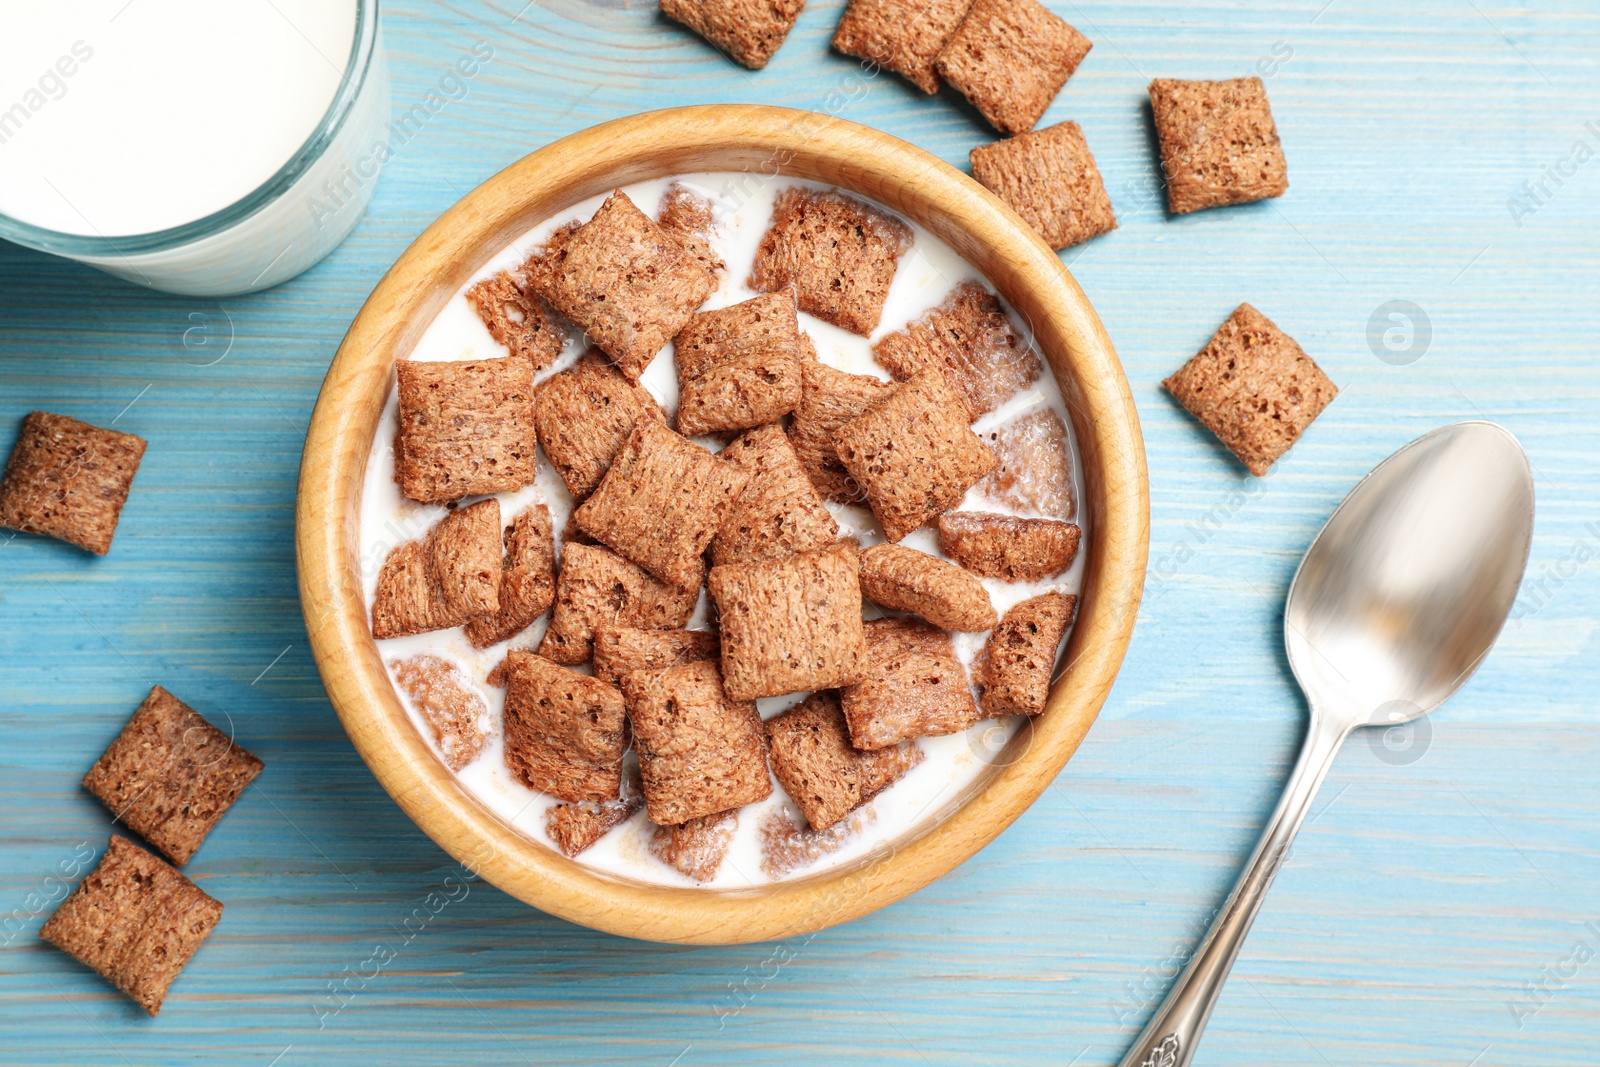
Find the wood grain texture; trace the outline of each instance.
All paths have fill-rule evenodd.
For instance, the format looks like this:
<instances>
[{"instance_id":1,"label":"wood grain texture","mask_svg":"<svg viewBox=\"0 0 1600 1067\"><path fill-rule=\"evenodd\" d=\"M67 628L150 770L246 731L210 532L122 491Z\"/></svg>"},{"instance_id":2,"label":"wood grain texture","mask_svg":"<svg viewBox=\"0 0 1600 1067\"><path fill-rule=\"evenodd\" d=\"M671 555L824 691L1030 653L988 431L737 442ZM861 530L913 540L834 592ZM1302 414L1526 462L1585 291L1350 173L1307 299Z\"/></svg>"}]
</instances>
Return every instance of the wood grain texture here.
<instances>
[{"instance_id":1,"label":"wood grain texture","mask_svg":"<svg viewBox=\"0 0 1600 1067\"><path fill-rule=\"evenodd\" d=\"M745 72L640 3L555 0L447 4L408 0L385 11L397 109L421 101L473 41L491 41L496 57L386 167L370 214L332 258L285 287L220 306L146 293L61 260L0 246L0 449L34 406L133 431L152 441L111 555L101 560L31 537L0 547L0 923L0 1061L31 1064L642 1063L856 1062L1115 1063L1229 885L1273 803L1302 730L1303 711L1285 666L1277 611L1302 548L1350 484L1402 442L1448 420L1488 416L1519 435L1535 464L1539 512L1529 583L1516 619L1470 685L1429 720L1429 742L1385 763L1359 736L1342 756L1250 939L1195 1062L1210 1065L1591 1065L1600 1028L1600 959L1557 974L1600 916L1600 740L1593 726L1600 680L1600 462L1599 160L1583 164L1517 225L1507 205L1600 123L1600 14L1585 0L1517 7L1462 0L1047 3L1097 43L1044 121L1080 121L1117 207L1121 229L1064 256L1105 322L1133 384L1151 465L1152 574L1129 658L1102 716L1065 772L1008 832L945 878L877 914L798 942L696 949L640 945L553 920L482 884L430 913L454 867L378 786L335 719L311 661L296 597L292 542L295 477L313 400L343 331L387 267L429 222L486 177L540 145L600 121L668 104L750 101L830 111L908 140L959 166L991 132L949 92L931 100L826 49L842 3L813 0L767 71ZM34 940L50 875L82 842L103 849L108 819L76 783L154 680L233 728L268 765L187 871L228 910L155 1021L82 969ZM1294 335L1344 391L1274 473L1255 483L1158 388L1245 298ZM1152 76L1229 77L1249 73L1281 43L1293 52L1267 79L1292 183L1282 201L1169 220L1161 208L1144 89ZM1379 361L1366 340L1372 312L1391 299L1414 300L1430 316L1432 346L1409 366Z\"/></svg>"}]
</instances>

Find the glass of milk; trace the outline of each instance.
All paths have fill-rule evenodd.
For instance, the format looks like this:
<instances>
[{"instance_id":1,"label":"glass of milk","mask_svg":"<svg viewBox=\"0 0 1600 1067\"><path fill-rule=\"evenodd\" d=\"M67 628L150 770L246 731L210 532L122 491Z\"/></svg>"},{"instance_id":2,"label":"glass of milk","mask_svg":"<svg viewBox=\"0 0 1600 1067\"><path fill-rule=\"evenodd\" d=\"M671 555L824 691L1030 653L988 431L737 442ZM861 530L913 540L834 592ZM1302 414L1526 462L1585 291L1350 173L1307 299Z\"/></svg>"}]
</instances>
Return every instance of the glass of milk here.
<instances>
[{"instance_id":1,"label":"glass of milk","mask_svg":"<svg viewBox=\"0 0 1600 1067\"><path fill-rule=\"evenodd\" d=\"M261 290L287 280L319 261L349 233L371 198L386 150L389 91L379 40L378 0L0 0L0 239L78 260L147 287L185 295L222 296Z\"/></svg>"}]
</instances>

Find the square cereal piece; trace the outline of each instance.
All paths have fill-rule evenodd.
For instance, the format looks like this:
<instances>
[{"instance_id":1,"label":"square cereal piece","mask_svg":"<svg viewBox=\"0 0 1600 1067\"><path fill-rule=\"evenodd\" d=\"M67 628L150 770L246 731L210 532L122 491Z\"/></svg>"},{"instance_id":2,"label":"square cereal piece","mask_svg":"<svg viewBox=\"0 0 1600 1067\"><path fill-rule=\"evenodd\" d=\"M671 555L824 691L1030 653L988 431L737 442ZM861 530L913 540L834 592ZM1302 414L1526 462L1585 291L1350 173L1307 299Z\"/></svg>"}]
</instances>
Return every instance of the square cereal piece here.
<instances>
[{"instance_id":1,"label":"square cereal piece","mask_svg":"<svg viewBox=\"0 0 1600 1067\"><path fill-rule=\"evenodd\" d=\"M770 293L794 287L800 310L865 337L877 327L900 256L911 247L914 237L907 224L857 199L835 192L793 187L779 191L774 205L772 223L758 247L748 284L757 291Z\"/></svg>"},{"instance_id":2,"label":"square cereal piece","mask_svg":"<svg viewBox=\"0 0 1600 1067\"><path fill-rule=\"evenodd\" d=\"M927 373L899 387L893 394L839 428L833 438L840 461L865 491L867 501L889 541L897 541L961 501L966 491L996 467L996 455L970 429L965 400L937 373Z\"/></svg>"},{"instance_id":3,"label":"square cereal piece","mask_svg":"<svg viewBox=\"0 0 1600 1067\"><path fill-rule=\"evenodd\" d=\"M36 410L26 416L0 485L0 527L56 538L103 557L109 551L123 507L147 443L135 435L99 428L69 417Z\"/></svg>"},{"instance_id":4,"label":"square cereal piece","mask_svg":"<svg viewBox=\"0 0 1600 1067\"><path fill-rule=\"evenodd\" d=\"M832 693L814 693L798 706L768 721L769 757L773 773L814 829L821 830L836 824L917 765L924 755L912 740L873 751L863 751L853 748L838 696Z\"/></svg>"},{"instance_id":5,"label":"square cereal piece","mask_svg":"<svg viewBox=\"0 0 1600 1067\"><path fill-rule=\"evenodd\" d=\"M1039 379L1044 369L1036 353L1024 344L997 297L978 282L962 282L938 305L900 331L885 335L874 346L874 356L897 381L906 381L928 371L940 372L966 402L970 421L978 419Z\"/></svg>"},{"instance_id":6,"label":"square cereal piece","mask_svg":"<svg viewBox=\"0 0 1600 1067\"><path fill-rule=\"evenodd\" d=\"M397 361L399 413L395 448L396 479L406 497L424 503L443 504L471 495L486 495L518 489L533 483L537 471L533 415L533 365L529 359L514 357L461 361Z\"/></svg>"},{"instance_id":7,"label":"square cereal piece","mask_svg":"<svg viewBox=\"0 0 1600 1067\"><path fill-rule=\"evenodd\" d=\"M845 504L861 504L865 499L865 493L839 460L832 436L844 424L893 393L895 385L870 375L857 375L838 370L812 358L805 362L802 399L791 420L788 433L796 455L813 485L826 499Z\"/></svg>"},{"instance_id":8,"label":"square cereal piece","mask_svg":"<svg viewBox=\"0 0 1600 1067\"><path fill-rule=\"evenodd\" d=\"M941 551L972 573L1009 582L1035 582L1058 576L1070 566L1077 552L1081 534L1076 524L1047 519L1025 518L981 512L949 512L939 517L936 524Z\"/></svg>"},{"instance_id":9,"label":"square cereal piece","mask_svg":"<svg viewBox=\"0 0 1600 1067\"><path fill-rule=\"evenodd\" d=\"M965 669L956 657L952 635L918 620L886 618L866 623L866 648L861 681L842 688L841 703L854 748L870 751L885 748L913 738L961 732L982 718L974 700Z\"/></svg>"},{"instance_id":10,"label":"square cereal piece","mask_svg":"<svg viewBox=\"0 0 1600 1067\"><path fill-rule=\"evenodd\" d=\"M987 592L979 579L957 565L919 551L893 544L878 544L864 550L859 557L861 589L865 597L886 608L918 615L941 629L959 632L979 632L993 628L998 618Z\"/></svg>"},{"instance_id":11,"label":"square cereal piece","mask_svg":"<svg viewBox=\"0 0 1600 1067\"><path fill-rule=\"evenodd\" d=\"M263 763L161 686L152 689L119 734L84 777L82 785L118 819L178 865L186 864L235 800L263 769Z\"/></svg>"},{"instance_id":12,"label":"square cereal piece","mask_svg":"<svg viewBox=\"0 0 1600 1067\"><path fill-rule=\"evenodd\" d=\"M637 670L659 670L685 663L720 659L720 641L716 632L684 629L653 630L622 626L602 625L595 631L593 657L594 676L616 685L623 676Z\"/></svg>"},{"instance_id":13,"label":"square cereal piece","mask_svg":"<svg viewBox=\"0 0 1600 1067\"><path fill-rule=\"evenodd\" d=\"M559 664L576 665L591 658L596 628L607 625L657 629L683 628L691 617L698 599L698 588L678 588L662 582L605 547L565 543L551 622L538 648L539 654Z\"/></svg>"},{"instance_id":14,"label":"square cereal piece","mask_svg":"<svg viewBox=\"0 0 1600 1067\"><path fill-rule=\"evenodd\" d=\"M1092 47L1087 38L1036 0L976 0L937 58L936 69L941 77L960 92L1002 133L1015 134L1030 131Z\"/></svg>"},{"instance_id":15,"label":"square cereal piece","mask_svg":"<svg viewBox=\"0 0 1600 1067\"><path fill-rule=\"evenodd\" d=\"M750 475L679 434L650 420L639 425L594 493L576 511L573 517L579 528L665 582L678 587L698 586L704 568L703 554L748 481Z\"/></svg>"},{"instance_id":16,"label":"square cereal piece","mask_svg":"<svg viewBox=\"0 0 1600 1067\"><path fill-rule=\"evenodd\" d=\"M40 937L106 978L152 1017L158 1015L170 986L219 922L224 907L173 867L121 837L113 835L99 864L61 904L40 930Z\"/></svg>"},{"instance_id":17,"label":"square cereal piece","mask_svg":"<svg viewBox=\"0 0 1600 1067\"><path fill-rule=\"evenodd\" d=\"M738 826L738 809L693 818L676 825L655 827L647 847L653 856L699 883L710 882L715 878Z\"/></svg>"},{"instance_id":18,"label":"square cereal piece","mask_svg":"<svg viewBox=\"0 0 1600 1067\"><path fill-rule=\"evenodd\" d=\"M1078 122L1067 122L971 149L969 158L973 176L1021 216L1051 247L1059 251L1117 229L1117 222L1112 204Z\"/></svg>"},{"instance_id":19,"label":"square cereal piece","mask_svg":"<svg viewBox=\"0 0 1600 1067\"><path fill-rule=\"evenodd\" d=\"M534 422L539 444L574 498L581 500L594 490L638 424L647 420L665 425L666 415L648 391L627 379L597 353L591 350L568 368L547 378L534 391Z\"/></svg>"},{"instance_id":20,"label":"square cereal piece","mask_svg":"<svg viewBox=\"0 0 1600 1067\"><path fill-rule=\"evenodd\" d=\"M766 813L758 826L762 870L771 878L778 879L817 862L848 844L864 827L873 821L871 808L854 813L845 819L822 830L798 825L788 811L779 808Z\"/></svg>"},{"instance_id":21,"label":"square cereal piece","mask_svg":"<svg viewBox=\"0 0 1600 1067\"><path fill-rule=\"evenodd\" d=\"M827 548L778 559L712 567L708 583L720 615L724 682L731 698L743 700L835 687L859 680L864 642L856 543L843 540Z\"/></svg>"},{"instance_id":22,"label":"square cereal piece","mask_svg":"<svg viewBox=\"0 0 1600 1067\"><path fill-rule=\"evenodd\" d=\"M605 801L620 797L623 755L627 746L626 713L621 691L606 682L571 671L523 648L508 651L505 663L507 686L503 728L506 765L527 787L565 801Z\"/></svg>"},{"instance_id":23,"label":"square cereal piece","mask_svg":"<svg viewBox=\"0 0 1600 1067\"><path fill-rule=\"evenodd\" d=\"M930 96L938 91L939 83L934 64L939 53L970 7L973 0L851 0L833 36L832 46L839 51L900 74Z\"/></svg>"},{"instance_id":24,"label":"square cereal piece","mask_svg":"<svg viewBox=\"0 0 1600 1067\"><path fill-rule=\"evenodd\" d=\"M474 648L485 648L515 636L548 610L554 601L556 568L552 523L548 507L543 503L523 508L503 531L504 558L498 593L498 607L495 612L476 616L466 621L464 633Z\"/></svg>"},{"instance_id":25,"label":"square cereal piece","mask_svg":"<svg viewBox=\"0 0 1600 1067\"><path fill-rule=\"evenodd\" d=\"M561 852L569 857L575 857L597 842L610 831L628 820L644 806L644 799L636 768L624 772L620 797L604 801L581 801L553 806L546 813L545 830Z\"/></svg>"},{"instance_id":26,"label":"square cereal piece","mask_svg":"<svg viewBox=\"0 0 1600 1067\"><path fill-rule=\"evenodd\" d=\"M981 494L1000 505L1022 512L1063 521L1071 519L1075 511L1072 483L1072 463L1067 442L1067 429L1059 415L1048 407L1022 413L982 435L997 456L997 466L977 487Z\"/></svg>"},{"instance_id":27,"label":"square cereal piece","mask_svg":"<svg viewBox=\"0 0 1600 1067\"><path fill-rule=\"evenodd\" d=\"M492 337L515 356L528 359L534 371L546 367L561 354L564 338L547 307L528 283L528 276L523 267L513 271L502 271L476 283L464 294Z\"/></svg>"},{"instance_id":28,"label":"square cereal piece","mask_svg":"<svg viewBox=\"0 0 1600 1067\"><path fill-rule=\"evenodd\" d=\"M713 565L773 558L826 547L838 538L838 526L800 462L789 438L780 426L773 424L750 431L730 444L718 455L751 476L710 547Z\"/></svg>"},{"instance_id":29,"label":"square cereal piece","mask_svg":"<svg viewBox=\"0 0 1600 1067\"><path fill-rule=\"evenodd\" d=\"M1336 396L1338 389L1296 342L1250 304L1241 304L1201 351L1162 385L1225 445L1256 476L1264 475Z\"/></svg>"},{"instance_id":30,"label":"square cereal piece","mask_svg":"<svg viewBox=\"0 0 1600 1067\"><path fill-rule=\"evenodd\" d=\"M1077 596L1051 592L1022 601L1009 609L988 639L974 671L974 680L980 690L980 703L986 715L992 717L1016 714L1037 715L1043 711L1048 697L1059 645L1072 619L1077 600Z\"/></svg>"},{"instance_id":31,"label":"square cereal piece","mask_svg":"<svg viewBox=\"0 0 1600 1067\"><path fill-rule=\"evenodd\" d=\"M1282 196L1288 189L1285 159L1262 79L1255 77L1219 81L1191 81L1160 79L1151 82L1149 92L1160 149L1170 211L1176 214Z\"/></svg>"},{"instance_id":32,"label":"square cereal piece","mask_svg":"<svg viewBox=\"0 0 1600 1067\"><path fill-rule=\"evenodd\" d=\"M667 187L658 206L657 223L662 229L676 237L693 253L698 261L714 274L722 271L726 265L711 249L710 240L716 229L715 206L711 199L698 193L679 182L673 182Z\"/></svg>"},{"instance_id":33,"label":"square cereal piece","mask_svg":"<svg viewBox=\"0 0 1600 1067\"><path fill-rule=\"evenodd\" d=\"M453 627L476 616L497 612L503 565L499 502L492 498L449 513L431 529L424 540L404 543L390 552L378 575L372 610L373 636L380 640Z\"/></svg>"},{"instance_id":34,"label":"square cereal piece","mask_svg":"<svg viewBox=\"0 0 1600 1067\"><path fill-rule=\"evenodd\" d=\"M622 685L639 760L649 820L660 826L674 825L765 799L771 792L763 724L753 702L733 699L725 692L718 666L708 660L652 671L636 671L623 676Z\"/></svg>"},{"instance_id":35,"label":"square cereal piece","mask_svg":"<svg viewBox=\"0 0 1600 1067\"><path fill-rule=\"evenodd\" d=\"M735 61L754 71L764 68L783 43L804 6L804 0L660 0L659 6L662 13L692 30Z\"/></svg>"},{"instance_id":36,"label":"square cereal piece","mask_svg":"<svg viewBox=\"0 0 1600 1067\"><path fill-rule=\"evenodd\" d=\"M585 332L589 341L612 359L626 379L635 382L669 339L676 335L716 286L713 274L692 249L644 215L623 192L614 192L588 222L552 241L530 278L531 285L558 311Z\"/></svg>"},{"instance_id":37,"label":"square cereal piece","mask_svg":"<svg viewBox=\"0 0 1600 1067\"><path fill-rule=\"evenodd\" d=\"M391 661L389 665L396 683L429 725L440 753L449 768L458 771L480 756L493 730L493 722L486 703L457 664L442 656L429 653L419 653L408 657Z\"/></svg>"},{"instance_id":38,"label":"square cereal piece","mask_svg":"<svg viewBox=\"0 0 1600 1067\"><path fill-rule=\"evenodd\" d=\"M794 292L787 290L760 296L723 309L696 314L674 341L680 393L677 417L678 431L687 436L750 428L778 420L799 405L802 387L801 353Z\"/></svg>"}]
</instances>

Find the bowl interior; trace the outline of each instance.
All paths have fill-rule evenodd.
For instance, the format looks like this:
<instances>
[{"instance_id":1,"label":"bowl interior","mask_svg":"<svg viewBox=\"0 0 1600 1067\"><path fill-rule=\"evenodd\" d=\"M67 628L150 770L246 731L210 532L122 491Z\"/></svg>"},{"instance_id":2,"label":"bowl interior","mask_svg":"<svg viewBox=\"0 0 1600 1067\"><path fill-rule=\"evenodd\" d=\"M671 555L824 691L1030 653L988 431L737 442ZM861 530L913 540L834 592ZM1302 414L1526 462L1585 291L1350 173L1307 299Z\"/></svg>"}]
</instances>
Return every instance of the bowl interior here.
<instances>
[{"instance_id":1,"label":"bowl interior","mask_svg":"<svg viewBox=\"0 0 1600 1067\"><path fill-rule=\"evenodd\" d=\"M444 849L500 888L537 907L575 922L627 936L690 943L728 943L796 936L865 914L921 887L969 857L1025 810L1069 759L1103 703L1129 640L1143 581L1148 539L1146 473L1136 413L1115 352L1086 298L1055 255L1008 209L971 179L917 148L868 128L813 113L757 106L729 105L668 110L617 120L546 146L488 180L424 232L381 281L352 325L329 371L314 413L302 466L296 526L302 601L314 653L334 707L361 755L410 817ZM392 687L369 629L358 563L359 513L365 466L392 380L394 360L405 357L444 304L493 256L530 227L580 201L635 181L704 170L744 172L753 183L808 178L860 194L922 224L975 266L1029 324L1067 403L1084 469L1084 494L1079 506L1086 556L1079 611L1046 712L1020 729L965 792L910 831L851 864L780 883L736 891L665 887L635 882L589 869L516 832L461 787L413 726Z\"/></svg>"}]
</instances>

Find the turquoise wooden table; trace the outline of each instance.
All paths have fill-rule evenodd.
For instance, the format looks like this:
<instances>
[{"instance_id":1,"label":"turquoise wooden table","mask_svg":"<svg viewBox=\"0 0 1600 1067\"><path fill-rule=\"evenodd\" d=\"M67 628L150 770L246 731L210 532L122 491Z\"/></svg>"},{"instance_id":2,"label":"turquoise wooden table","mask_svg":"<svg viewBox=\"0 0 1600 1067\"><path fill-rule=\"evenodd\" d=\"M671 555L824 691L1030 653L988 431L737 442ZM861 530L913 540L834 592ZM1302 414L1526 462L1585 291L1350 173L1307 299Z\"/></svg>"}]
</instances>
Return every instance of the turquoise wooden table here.
<instances>
[{"instance_id":1,"label":"turquoise wooden table","mask_svg":"<svg viewBox=\"0 0 1600 1067\"><path fill-rule=\"evenodd\" d=\"M23 413L40 406L143 435L151 444L110 557L27 536L0 546L0 1060L22 1064L726 1064L859 1061L1114 1064L1223 897L1276 797L1304 724L1282 649L1278 608L1307 541L1358 476L1406 440L1450 420L1494 418L1521 437L1535 466L1540 509L1528 582L1512 623L1471 685L1412 735L1357 737L1340 758L1222 999L1196 1062L1209 1065L1595 1065L1600 1034L1600 613L1600 161L1600 17L1591 0L1542 2L1538 11L1479 0L1283 0L1276 2L1049 1L1096 46L1046 118L1082 123L1117 207L1120 230L1065 254L1116 341L1142 413L1153 485L1152 573L1132 651L1102 718L1053 788L1002 838L946 878L879 914L799 941L723 949L660 947L603 936L538 914L481 882L440 909L424 902L456 868L379 789L338 726L310 659L297 599L291 536L299 447L323 373L349 320L381 274L423 226L478 182L537 146L598 121L669 104L752 100L827 111L892 132L959 164L989 133L957 98L928 99L827 50L841 0L814 0L766 72L738 69L638 0L403 0L385 11L397 111L438 93L447 101L389 162L366 220L330 259L278 290L219 303L161 296L17 247L0 246L0 448L8 451ZM59 866L104 845L111 823L77 781L154 681L230 721L267 767L188 869L228 910L154 1021L36 937ZM1293 333L1344 391L1271 476L1255 482L1158 388L1243 299ZM1144 87L1155 76L1231 77L1255 71L1267 80L1293 183L1283 200L1169 219L1161 206ZM494 57L463 89L443 80L454 59L484 40Z\"/></svg>"}]
</instances>

